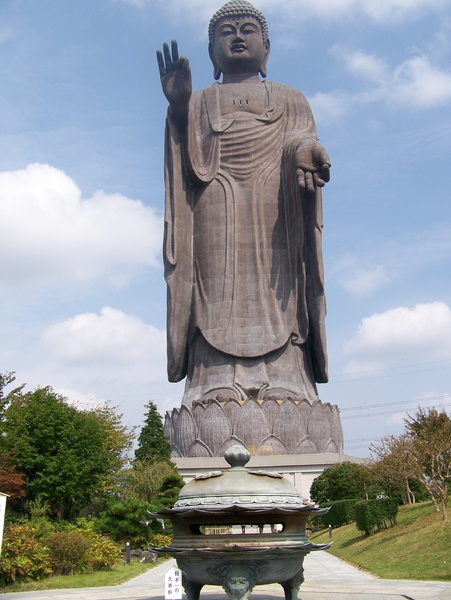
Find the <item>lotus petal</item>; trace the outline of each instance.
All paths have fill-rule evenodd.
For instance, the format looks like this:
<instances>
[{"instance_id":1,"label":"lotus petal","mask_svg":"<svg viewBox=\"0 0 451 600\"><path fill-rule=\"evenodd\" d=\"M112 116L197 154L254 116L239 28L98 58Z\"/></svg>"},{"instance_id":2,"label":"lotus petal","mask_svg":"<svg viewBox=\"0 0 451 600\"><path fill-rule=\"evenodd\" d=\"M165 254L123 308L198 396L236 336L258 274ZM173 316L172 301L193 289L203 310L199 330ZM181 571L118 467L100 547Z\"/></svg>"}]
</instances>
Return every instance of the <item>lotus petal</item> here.
<instances>
[{"instance_id":1,"label":"lotus petal","mask_svg":"<svg viewBox=\"0 0 451 600\"><path fill-rule=\"evenodd\" d=\"M244 441L251 454L255 453L256 448L260 445L261 441L271 433L266 417L258 402L253 399L248 399L243 404L239 418L236 422L234 427L233 434Z\"/></svg>"},{"instance_id":2,"label":"lotus petal","mask_svg":"<svg viewBox=\"0 0 451 600\"><path fill-rule=\"evenodd\" d=\"M206 444L200 439L196 439L189 449L189 453L184 456L204 458L202 457L209 457L213 456L213 454Z\"/></svg>"},{"instance_id":3,"label":"lotus petal","mask_svg":"<svg viewBox=\"0 0 451 600\"><path fill-rule=\"evenodd\" d=\"M237 437L233 435L232 435L225 440L224 440L220 447L218 452L218 456L223 456L228 449L232 446L237 444L246 447L245 443L240 439Z\"/></svg>"},{"instance_id":4,"label":"lotus petal","mask_svg":"<svg viewBox=\"0 0 451 600\"><path fill-rule=\"evenodd\" d=\"M276 400L272 399L263 400L261 407L266 417L271 432L273 432L273 426L280 408L279 404Z\"/></svg>"},{"instance_id":5,"label":"lotus petal","mask_svg":"<svg viewBox=\"0 0 451 600\"><path fill-rule=\"evenodd\" d=\"M340 416L340 412L338 406L334 405L332 408L332 426L331 424L332 437L335 441L337 445L339 453L343 451L343 431Z\"/></svg>"},{"instance_id":6,"label":"lotus petal","mask_svg":"<svg viewBox=\"0 0 451 600\"><path fill-rule=\"evenodd\" d=\"M224 403L223 409L228 418L233 431L236 421L240 414L241 408L241 403L237 400L232 398Z\"/></svg>"},{"instance_id":7,"label":"lotus petal","mask_svg":"<svg viewBox=\"0 0 451 600\"><path fill-rule=\"evenodd\" d=\"M198 401L194 401L192 405L191 411L193 415L194 420L199 430L206 409L206 405L203 403Z\"/></svg>"},{"instance_id":8,"label":"lotus petal","mask_svg":"<svg viewBox=\"0 0 451 600\"><path fill-rule=\"evenodd\" d=\"M182 453L182 456L190 456L187 453L189 448L194 442L197 437L197 427L196 425L190 409L187 405L182 405L179 413L175 430L175 443Z\"/></svg>"},{"instance_id":9,"label":"lotus petal","mask_svg":"<svg viewBox=\"0 0 451 600\"><path fill-rule=\"evenodd\" d=\"M338 453L338 449L337 445L333 439L330 439L327 443L324 452L327 453Z\"/></svg>"},{"instance_id":10,"label":"lotus petal","mask_svg":"<svg viewBox=\"0 0 451 600\"><path fill-rule=\"evenodd\" d=\"M300 419L306 431L308 430L308 425L310 418L312 407L310 403L307 399L303 399L299 402L298 407L298 411L300 414Z\"/></svg>"},{"instance_id":11,"label":"lotus petal","mask_svg":"<svg viewBox=\"0 0 451 600\"><path fill-rule=\"evenodd\" d=\"M164 434L168 439L171 444L174 442L174 429L171 414L168 410L165 415L164 430Z\"/></svg>"},{"instance_id":12,"label":"lotus petal","mask_svg":"<svg viewBox=\"0 0 451 600\"><path fill-rule=\"evenodd\" d=\"M174 430L174 432L175 432L177 428L177 424L180 411L180 409L178 408L174 408L172 411L172 422Z\"/></svg>"},{"instance_id":13,"label":"lotus petal","mask_svg":"<svg viewBox=\"0 0 451 600\"><path fill-rule=\"evenodd\" d=\"M327 412L324 408L324 406L319 400L313 403L308 428L308 434L316 446L319 452L323 453L328 441L331 437L331 428Z\"/></svg>"},{"instance_id":14,"label":"lotus petal","mask_svg":"<svg viewBox=\"0 0 451 600\"><path fill-rule=\"evenodd\" d=\"M324 413L330 425L331 439L334 443L337 450L342 446L342 433L341 424L338 413L338 420L337 417L337 406L334 406L329 403L324 403Z\"/></svg>"},{"instance_id":15,"label":"lotus petal","mask_svg":"<svg viewBox=\"0 0 451 600\"><path fill-rule=\"evenodd\" d=\"M305 435L301 440L298 445L296 449L296 454L313 454L318 453L318 450L315 444L308 435Z\"/></svg>"},{"instance_id":16,"label":"lotus petal","mask_svg":"<svg viewBox=\"0 0 451 600\"><path fill-rule=\"evenodd\" d=\"M172 444L172 447L171 458L180 458L184 456L175 444Z\"/></svg>"},{"instance_id":17,"label":"lotus petal","mask_svg":"<svg viewBox=\"0 0 451 600\"><path fill-rule=\"evenodd\" d=\"M217 452L223 441L232 434L232 429L228 418L222 407L218 401L214 400L209 403L204 413L198 436L208 447L210 449L214 456L217 456Z\"/></svg>"},{"instance_id":18,"label":"lotus petal","mask_svg":"<svg viewBox=\"0 0 451 600\"><path fill-rule=\"evenodd\" d=\"M290 453L294 452L297 445L304 435L308 432L301 422L298 407L293 400L285 400L281 405L276 419L274 424L273 431L274 435L281 440L288 451Z\"/></svg>"},{"instance_id":19,"label":"lotus petal","mask_svg":"<svg viewBox=\"0 0 451 600\"><path fill-rule=\"evenodd\" d=\"M281 455L287 454L289 453L286 446L283 443L277 436L271 434L264 438L255 451L255 456Z\"/></svg>"}]
</instances>

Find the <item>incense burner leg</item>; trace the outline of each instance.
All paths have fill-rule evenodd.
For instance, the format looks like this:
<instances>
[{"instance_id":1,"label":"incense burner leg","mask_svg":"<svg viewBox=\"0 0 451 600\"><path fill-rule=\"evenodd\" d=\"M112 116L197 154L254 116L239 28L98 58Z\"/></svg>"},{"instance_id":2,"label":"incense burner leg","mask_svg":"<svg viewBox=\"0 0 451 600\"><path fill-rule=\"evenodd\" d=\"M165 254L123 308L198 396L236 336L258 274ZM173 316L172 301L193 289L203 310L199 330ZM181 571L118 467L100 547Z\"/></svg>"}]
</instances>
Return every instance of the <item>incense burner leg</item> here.
<instances>
[{"instance_id":1,"label":"incense burner leg","mask_svg":"<svg viewBox=\"0 0 451 600\"><path fill-rule=\"evenodd\" d=\"M304 574L303 576L304 570L302 566L298 573L290 579L286 581L281 583L282 587L283 587L285 596L285 600L297 600L298 596L299 589L304 580Z\"/></svg>"},{"instance_id":2,"label":"incense burner leg","mask_svg":"<svg viewBox=\"0 0 451 600\"><path fill-rule=\"evenodd\" d=\"M199 600L200 594L203 584L196 583L188 579L184 573L182 579L182 584L186 594L188 600Z\"/></svg>"}]
</instances>

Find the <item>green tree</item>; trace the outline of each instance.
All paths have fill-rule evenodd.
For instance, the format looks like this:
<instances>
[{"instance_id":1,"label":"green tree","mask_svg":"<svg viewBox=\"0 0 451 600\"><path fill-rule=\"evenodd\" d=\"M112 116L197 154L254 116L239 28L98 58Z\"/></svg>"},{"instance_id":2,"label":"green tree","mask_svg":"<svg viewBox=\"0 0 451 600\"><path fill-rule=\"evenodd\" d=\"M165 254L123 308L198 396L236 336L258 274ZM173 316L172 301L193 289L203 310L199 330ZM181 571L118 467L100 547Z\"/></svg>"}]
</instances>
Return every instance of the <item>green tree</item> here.
<instances>
[{"instance_id":1,"label":"green tree","mask_svg":"<svg viewBox=\"0 0 451 600\"><path fill-rule=\"evenodd\" d=\"M10 496L8 506L10 508L11 502L15 504L21 498L25 496L25 490L26 482L24 474L19 472L16 467L13 459L14 453L5 451L1 444L1 437L5 434L4 427L6 410L13 397L19 393L24 386L20 386L12 390L8 393L4 392L6 387L15 381L15 374L11 372L0 373L0 475L0 492L6 493Z\"/></svg>"},{"instance_id":2,"label":"green tree","mask_svg":"<svg viewBox=\"0 0 451 600\"><path fill-rule=\"evenodd\" d=\"M5 387L11 383L15 379L14 374L6 372L4 374L0 372L0 422L4 422L4 415L6 408L8 402L5 396Z\"/></svg>"},{"instance_id":3,"label":"green tree","mask_svg":"<svg viewBox=\"0 0 451 600\"><path fill-rule=\"evenodd\" d=\"M362 465L349 462L345 462L331 466L324 470L322 474L313 481L310 491L310 495L313 500L318 503L348 499L360 498L365 499L374 494L369 476L366 468Z\"/></svg>"},{"instance_id":4,"label":"green tree","mask_svg":"<svg viewBox=\"0 0 451 600\"><path fill-rule=\"evenodd\" d=\"M420 406L414 416L409 415L405 420L407 433L412 441L412 457L416 460L415 479L424 485L430 495L441 507L444 520L448 520L447 508L451 475L451 418L443 409L440 413L434 408L424 410ZM422 468L417 468L421 462Z\"/></svg>"},{"instance_id":5,"label":"green tree","mask_svg":"<svg viewBox=\"0 0 451 600\"><path fill-rule=\"evenodd\" d=\"M23 384L5 394L5 388L16 380L15 373L13 372L0 373L0 433L3 433L3 424L5 419L5 415L6 409L15 395L20 394L21 390L24 388L25 384Z\"/></svg>"},{"instance_id":6,"label":"green tree","mask_svg":"<svg viewBox=\"0 0 451 600\"><path fill-rule=\"evenodd\" d=\"M146 547L146 543L151 533L147 523L149 518L148 512L153 510L152 505L144 502L133 500L118 500L110 503L95 522L95 529L103 534L106 534L117 542L129 542L135 547ZM161 532L161 527L157 521L153 520L152 522Z\"/></svg>"},{"instance_id":7,"label":"green tree","mask_svg":"<svg viewBox=\"0 0 451 600\"><path fill-rule=\"evenodd\" d=\"M372 445L371 449L379 461L388 461L393 469L397 470L398 476L414 480L421 484L427 492L435 505L437 511L442 511L444 520L448 520L447 507L451 474L451 419L445 411L438 412L435 408L424 409L419 407L414 417L409 415L404 419L406 431L403 435L385 437L379 443Z\"/></svg>"},{"instance_id":8,"label":"green tree","mask_svg":"<svg viewBox=\"0 0 451 600\"><path fill-rule=\"evenodd\" d=\"M166 476L163 480L158 492L159 497L158 500L162 507L172 508L177 500L179 493L185 482L184 483L183 477L177 473L173 473Z\"/></svg>"},{"instance_id":9,"label":"green tree","mask_svg":"<svg viewBox=\"0 0 451 600\"><path fill-rule=\"evenodd\" d=\"M85 506L95 497L118 486L119 474L127 459L126 453L131 446L133 436L121 422L121 418L112 407L106 406L86 411L82 411L68 404L67 400L47 386L25 394L15 394L5 411L4 434L0 441L0 450L13 453L14 466L27 477L27 500L37 499L50 505L53 515L59 518L73 518L78 510Z\"/></svg>"},{"instance_id":10,"label":"green tree","mask_svg":"<svg viewBox=\"0 0 451 600\"><path fill-rule=\"evenodd\" d=\"M126 499L134 500L151 503L157 499L161 487L166 477L178 474L174 464L169 461L150 462L134 460L131 468L126 471L121 492Z\"/></svg>"},{"instance_id":11,"label":"green tree","mask_svg":"<svg viewBox=\"0 0 451 600\"><path fill-rule=\"evenodd\" d=\"M138 447L135 452L136 459L144 462L167 461L171 458L171 446L167 438L164 433L164 429L161 415L158 412L156 405L151 401L149 401L145 415L145 423L141 430L138 440Z\"/></svg>"},{"instance_id":12,"label":"green tree","mask_svg":"<svg viewBox=\"0 0 451 600\"><path fill-rule=\"evenodd\" d=\"M379 460L375 460L370 463L369 468L370 475L374 482L380 486L384 491L386 495L392 498L397 498L399 503L410 504L428 499L428 495L425 489L411 475L412 470L410 464L409 456L410 452L410 444L408 439L404 436L397 437L393 436L388 436L379 442L378 446Z\"/></svg>"}]
</instances>

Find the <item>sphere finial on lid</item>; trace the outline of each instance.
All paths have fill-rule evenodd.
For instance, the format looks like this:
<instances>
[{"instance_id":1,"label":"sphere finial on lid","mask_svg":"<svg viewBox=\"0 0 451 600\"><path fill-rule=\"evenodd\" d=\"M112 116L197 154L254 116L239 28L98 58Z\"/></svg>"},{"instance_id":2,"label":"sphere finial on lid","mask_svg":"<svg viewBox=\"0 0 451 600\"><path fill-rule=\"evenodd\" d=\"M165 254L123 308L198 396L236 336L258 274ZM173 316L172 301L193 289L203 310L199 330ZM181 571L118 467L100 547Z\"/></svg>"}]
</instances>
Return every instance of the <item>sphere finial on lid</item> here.
<instances>
[{"instance_id":1,"label":"sphere finial on lid","mask_svg":"<svg viewBox=\"0 0 451 600\"><path fill-rule=\"evenodd\" d=\"M242 445L237 444L232 446L225 452L224 457L225 459L232 468L243 468L250 459L251 457L250 452Z\"/></svg>"}]
</instances>

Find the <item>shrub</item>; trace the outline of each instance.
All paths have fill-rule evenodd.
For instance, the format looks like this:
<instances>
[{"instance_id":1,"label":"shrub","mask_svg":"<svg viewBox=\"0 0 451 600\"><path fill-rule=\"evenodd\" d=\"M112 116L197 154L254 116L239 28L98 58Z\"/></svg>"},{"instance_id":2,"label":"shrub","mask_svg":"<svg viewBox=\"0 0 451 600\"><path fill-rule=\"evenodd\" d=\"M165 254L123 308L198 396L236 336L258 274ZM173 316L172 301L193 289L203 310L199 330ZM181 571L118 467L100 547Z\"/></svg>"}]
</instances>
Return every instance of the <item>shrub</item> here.
<instances>
[{"instance_id":1,"label":"shrub","mask_svg":"<svg viewBox=\"0 0 451 600\"><path fill-rule=\"evenodd\" d=\"M63 533L75 533L80 534L84 538L89 541L95 541L102 538L99 534L94 531L94 522L91 522L86 519L77 519L76 523L72 523L67 521L62 521L57 524L57 531Z\"/></svg>"},{"instance_id":2,"label":"shrub","mask_svg":"<svg viewBox=\"0 0 451 600\"><path fill-rule=\"evenodd\" d=\"M149 536L148 542L148 546L153 548L157 548L161 547L170 546L172 541L172 536L167 534L159 533L154 533Z\"/></svg>"},{"instance_id":3,"label":"shrub","mask_svg":"<svg viewBox=\"0 0 451 600\"><path fill-rule=\"evenodd\" d=\"M90 545L90 541L86 540L80 533L75 532L65 533L61 532L50 535L45 542L49 548L52 567L55 572L61 574L73 574L75 570L82 569L84 565L83 561L84 555Z\"/></svg>"},{"instance_id":4,"label":"shrub","mask_svg":"<svg viewBox=\"0 0 451 600\"><path fill-rule=\"evenodd\" d=\"M107 538L102 538L91 543L84 556L84 561L87 567L93 570L109 570L118 562L121 557L121 550L114 542Z\"/></svg>"},{"instance_id":5,"label":"shrub","mask_svg":"<svg viewBox=\"0 0 451 600\"><path fill-rule=\"evenodd\" d=\"M52 572L48 548L37 538L33 529L27 525L13 525L6 528L4 533L2 551L0 559L0 584L4 586L19 580L38 580L51 574Z\"/></svg>"},{"instance_id":6,"label":"shrub","mask_svg":"<svg viewBox=\"0 0 451 600\"><path fill-rule=\"evenodd\" d=\"M355 517L357 529L362 532L368 535L373 535L376 530L386 529L389 525L394 526L396 523L396 518L398 510L398 504L397 500L388 498L358 502L355 506Z\"/></svg>"}]
</instances>

